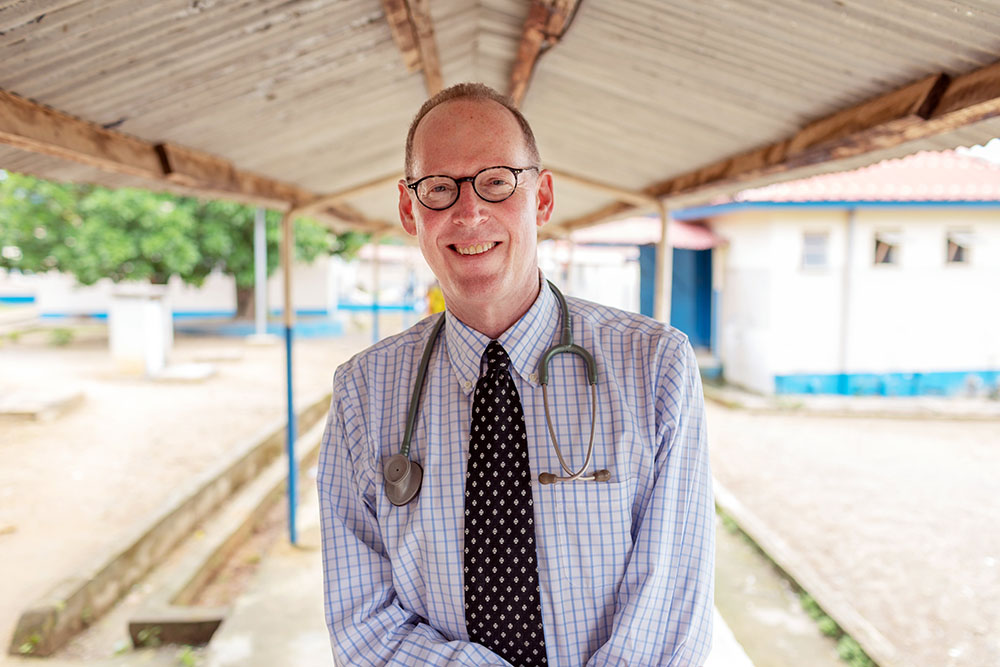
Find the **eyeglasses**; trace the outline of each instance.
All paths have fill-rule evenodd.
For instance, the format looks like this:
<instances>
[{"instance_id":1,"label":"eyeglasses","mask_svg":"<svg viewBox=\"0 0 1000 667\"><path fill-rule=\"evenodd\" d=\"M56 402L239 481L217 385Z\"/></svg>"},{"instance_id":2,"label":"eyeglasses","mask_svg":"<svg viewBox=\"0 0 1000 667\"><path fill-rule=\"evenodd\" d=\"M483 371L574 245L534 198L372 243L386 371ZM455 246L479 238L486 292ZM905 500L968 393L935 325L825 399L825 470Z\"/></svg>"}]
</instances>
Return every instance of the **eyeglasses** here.
<instances>
[{"instance_id":1,"label":"eyeglasses","mask_svg":"<svg viewBox=\"0 0 1000 667\"><path fill-rule=\"evenodd\" d=\"M426 176L413 183L405 186L414 191L419 202L428 209L439 211L449 208L458 200L462 183L471 182L474 191L482 200L492 203L502 202L510 197L515 191L518 185L518 175L524 171L533 170L537 171L538 167L530 167L519 169L506 166L487 167L472 176L455 179L449 176L437 175Z\"/></svg>"}]
</instances>

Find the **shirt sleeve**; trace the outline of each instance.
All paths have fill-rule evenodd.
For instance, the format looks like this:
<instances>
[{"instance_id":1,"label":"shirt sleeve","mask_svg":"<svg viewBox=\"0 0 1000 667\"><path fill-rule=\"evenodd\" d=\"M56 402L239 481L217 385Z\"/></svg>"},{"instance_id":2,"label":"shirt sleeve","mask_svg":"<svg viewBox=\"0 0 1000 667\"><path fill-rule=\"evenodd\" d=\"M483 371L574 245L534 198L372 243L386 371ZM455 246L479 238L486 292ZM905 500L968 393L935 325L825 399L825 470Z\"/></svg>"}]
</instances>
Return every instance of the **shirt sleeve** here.
<instances>
[{"instance_id":1,"label":"shirt sleeve","mask_svg":"<svg viewBox=\"0 0 1000 667\"><path fill-rule=\"evenodd\" d=\"M423 619L400 605L393 587L391 565L382 541L374 509L376 486L371 462L366 454L365 414L351 406L357 394L348 372L334 379L333 398L322 442L317 479L320 506L324 573L325 613L335 664L370 667L394 665L510 666L507 662L480 645L461 641L449 641Z\"/></svg>"},{"instance_id":2,"label":"shirt sleeve","mask_svg":"<svg viewBox=\"0 0 1000 667\"><path fill-rule=\"evenodd\" d=\"M714 507L705 422L703 390L694 353L686 337L679 345L675 339L662 346L656 381L657 426L654 486L634 529L634 547L617 597L611 637L586 663L592 666L653 665L687 667L704 663L711 648L713 613L714 569Z\"/></svg>"}]
</instances>

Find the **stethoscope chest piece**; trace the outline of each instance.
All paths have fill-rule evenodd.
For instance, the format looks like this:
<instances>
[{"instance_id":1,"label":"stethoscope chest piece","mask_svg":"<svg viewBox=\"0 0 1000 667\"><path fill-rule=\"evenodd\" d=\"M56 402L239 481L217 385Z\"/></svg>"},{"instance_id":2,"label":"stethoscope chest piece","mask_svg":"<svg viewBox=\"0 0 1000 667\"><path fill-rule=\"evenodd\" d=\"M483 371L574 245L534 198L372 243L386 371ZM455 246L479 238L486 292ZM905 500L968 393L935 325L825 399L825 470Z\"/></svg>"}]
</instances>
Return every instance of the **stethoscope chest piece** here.
<instances>
[{"instance_id":1,"label":"stethoscope chest piece","mask_svg":"<svg viewBox=\"0 0 1000 667\"><path fill-rule=\"evenodd\" d=\"M407 504L415 497L421 486L423 474L421 466L404 455L398 453L389 457L383 468L386 495L393 505L400 506Z\"/></svg>"}]
</instances>

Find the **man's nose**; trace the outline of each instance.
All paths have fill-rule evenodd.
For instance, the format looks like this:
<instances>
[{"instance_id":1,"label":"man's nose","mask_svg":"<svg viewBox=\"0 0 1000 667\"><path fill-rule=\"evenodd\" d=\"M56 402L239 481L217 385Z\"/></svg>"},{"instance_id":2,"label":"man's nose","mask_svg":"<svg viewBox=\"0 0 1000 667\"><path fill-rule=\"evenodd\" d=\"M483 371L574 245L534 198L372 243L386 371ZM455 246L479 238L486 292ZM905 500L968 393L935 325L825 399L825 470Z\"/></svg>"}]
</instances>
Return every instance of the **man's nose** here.
<instances>
[{"instance_id":1,"label":"man's nose","mask_svg":"<svg viewBox=\"0 0 1000 667\"><path fill-rule=\"evenodd\" d=\"M482 222L486 219L485 202L477 195L471 182L467 181L459 184L459 191L458 198L453 206L453 221L457 224L468 225L476 225Z\"/></svg>"}]
</instances>

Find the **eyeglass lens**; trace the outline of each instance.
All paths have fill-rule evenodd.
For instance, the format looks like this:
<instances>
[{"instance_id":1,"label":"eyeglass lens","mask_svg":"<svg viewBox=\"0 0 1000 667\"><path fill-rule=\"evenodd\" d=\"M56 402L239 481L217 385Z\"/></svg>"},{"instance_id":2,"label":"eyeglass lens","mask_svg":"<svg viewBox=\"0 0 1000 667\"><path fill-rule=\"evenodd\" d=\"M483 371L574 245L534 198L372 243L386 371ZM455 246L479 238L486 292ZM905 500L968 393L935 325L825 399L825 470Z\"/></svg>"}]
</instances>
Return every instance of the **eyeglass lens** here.
<instances>
[{"instance_id":1,"label":"eyeglass lens","mask_svg":"<svg viewBox=\"0 0 1000 667\"><path fill-rule=\"evenodd\" d=\"M502 201L510 197L517 185L517 175L508 167L493 167L479 172L472 181L473 188L478 196L484 200L493 203ZM430 176L417 183L416 193L419 200L426 206L433 209L442 209L450 206L459 198L460 184L455 179L447 176Z\"/></svg>"}]
</instances>

